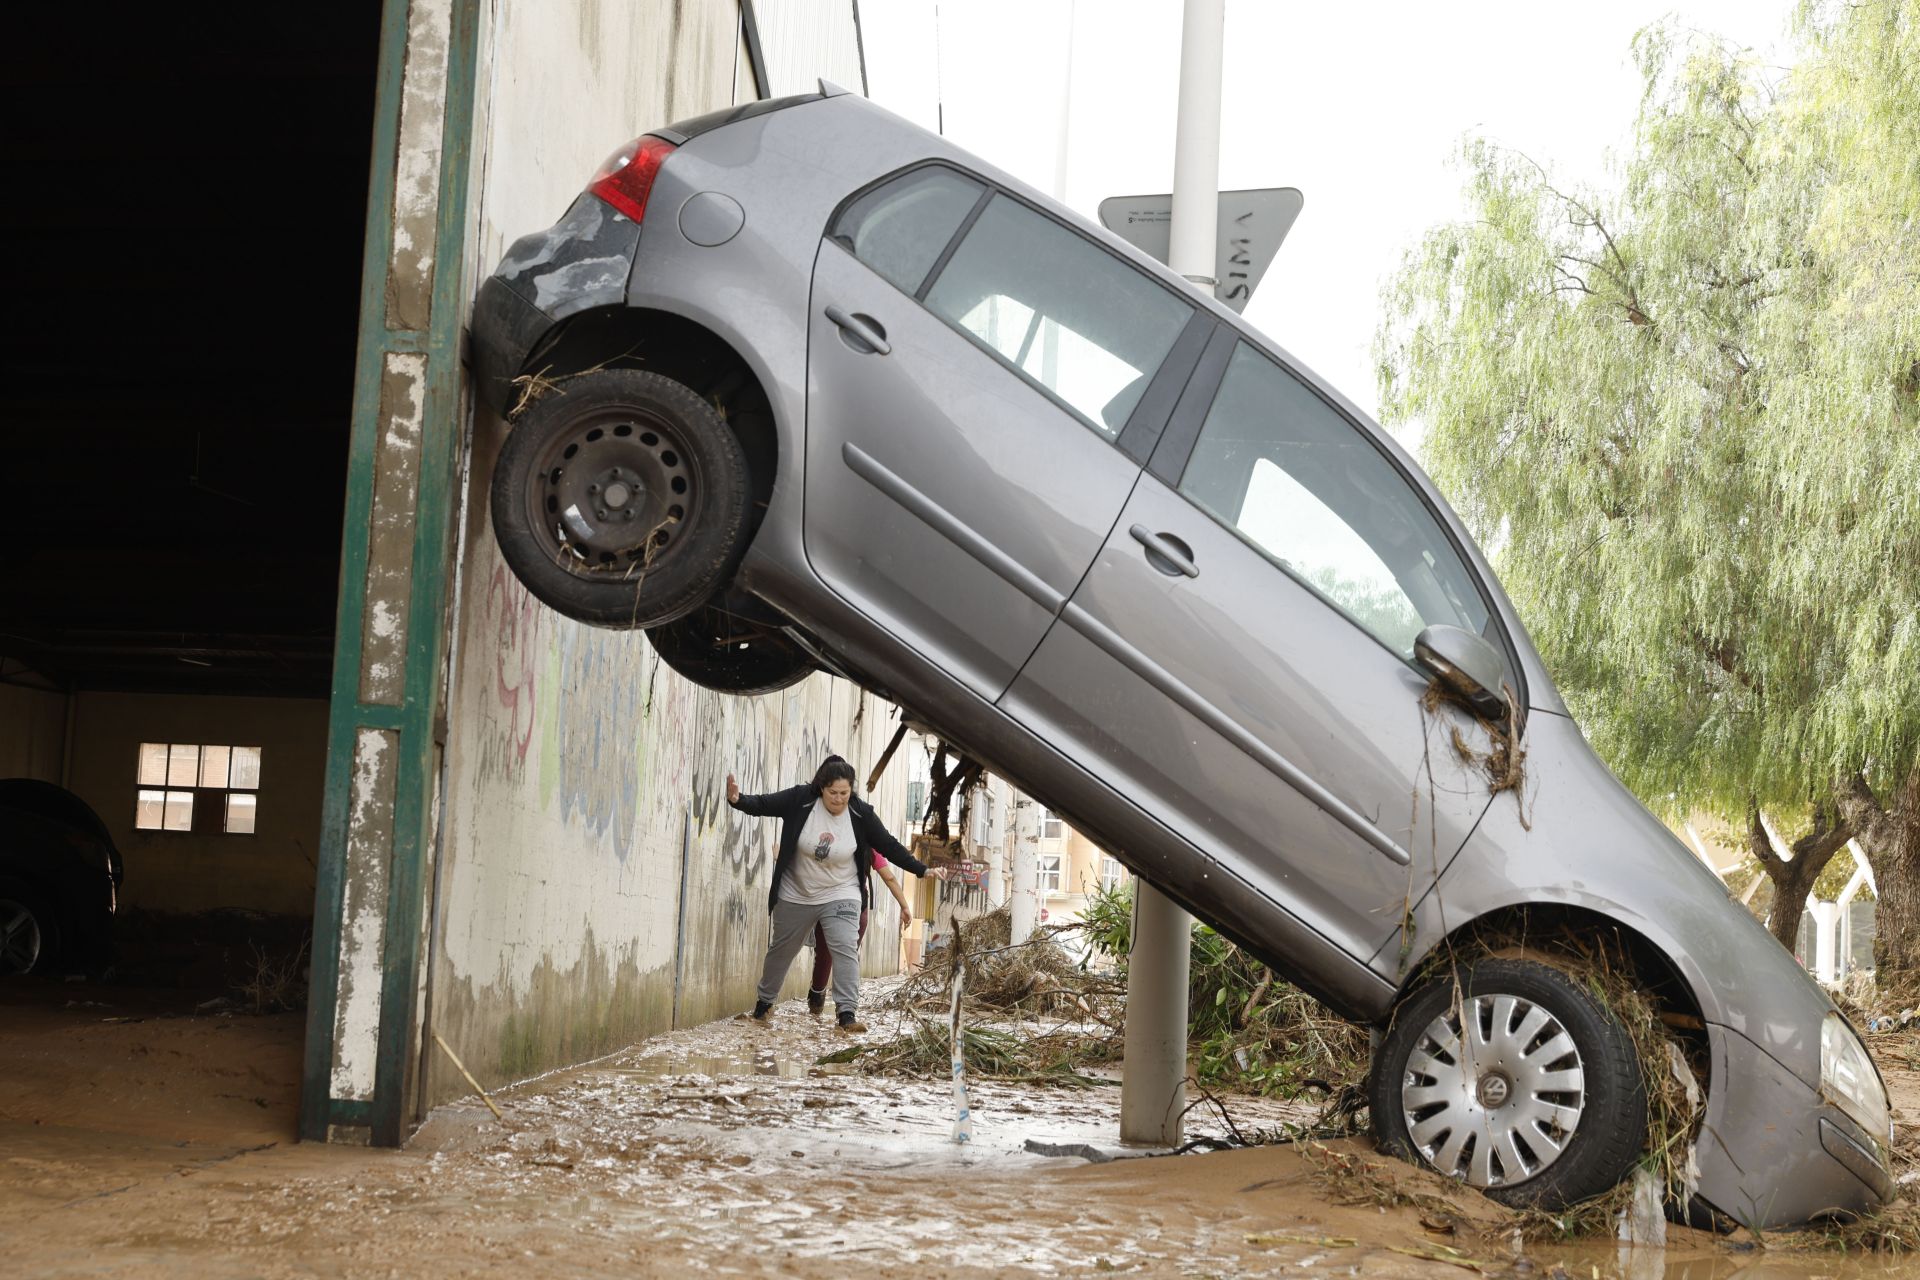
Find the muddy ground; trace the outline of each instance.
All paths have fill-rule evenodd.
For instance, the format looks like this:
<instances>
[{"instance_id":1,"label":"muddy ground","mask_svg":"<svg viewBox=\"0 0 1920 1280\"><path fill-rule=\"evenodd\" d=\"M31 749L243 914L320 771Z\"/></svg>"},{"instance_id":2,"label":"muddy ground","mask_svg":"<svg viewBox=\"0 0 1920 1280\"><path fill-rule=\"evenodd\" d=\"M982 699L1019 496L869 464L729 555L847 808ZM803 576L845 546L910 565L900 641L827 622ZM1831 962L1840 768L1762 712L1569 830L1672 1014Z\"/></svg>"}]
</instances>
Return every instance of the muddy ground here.
<instances>
[{"instance_id":1,"label":"muddy ground","mask_svg":"<svg viewBox=\"0 0 1920 1280\"><path fill-rule=\"evenodd\" d=\"M684 1276L1290 1275L1747 1278L1920 1274L1920 1266L1781 1249L1675 1230L1665 1251L1626 1251L1606 1243L1517 1242L1475 1229L1471 1196L1451 1229L1431 1212L1378 1205L1377 1178L1446 1195L1450 1189L1376 1157L1365 1140L1094 1162L1027 1151L1027 1141L1116 1153L1118 1089L975 1083L975 1143L952 1144L952 1098L944 1082L879 1077L812 1065L847 1041L790 1003L769 1030L731 1021L679 1032L500 1094L501 1122L476 1101L441 1108L405 1151L294 1143L301 1029L297 1014L255 1018L199 1011L183 993L36 985L0 990L0 1231L7 1276L277 1277ZM1231 1097L1225 1105L1243 1132L1302 1118L1285 1104ZM1902 1121L1920 1120L1920 1075L1908 1060L1888 1062ZM1189 1135L1223 1133L1219 1116L1194 1112ZM889 1038L900 1015L880 1014L865 1039ZM1367 1178L1342 1174L1342 1161L1377 1165Z\"/></svg>"}]
</instances>

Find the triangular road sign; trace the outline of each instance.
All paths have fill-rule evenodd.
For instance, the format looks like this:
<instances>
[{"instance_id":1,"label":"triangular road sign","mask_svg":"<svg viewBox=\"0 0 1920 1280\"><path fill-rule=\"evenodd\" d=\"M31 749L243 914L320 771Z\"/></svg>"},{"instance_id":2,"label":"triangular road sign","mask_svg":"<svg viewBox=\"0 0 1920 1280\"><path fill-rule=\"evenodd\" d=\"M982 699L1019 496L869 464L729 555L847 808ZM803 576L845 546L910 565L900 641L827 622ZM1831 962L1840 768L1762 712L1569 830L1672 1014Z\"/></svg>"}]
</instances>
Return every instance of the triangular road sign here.
<instances>
[{"instance_id":1,"label":"triangular road sign","mask_svg":"<svg viewBox=\"0 0 1920 1280\"><path fill-rule=\"evenodd\" d=\"M1304 196L1296 188L1272 188L1220 192L1215 296L1221 303L1242 312L1303 206ZM1102 225L1161 262L1167 262L1170 247L1171 195L1112 197L1101 202L1098 212Z\"/></svg>"}]
</instances>

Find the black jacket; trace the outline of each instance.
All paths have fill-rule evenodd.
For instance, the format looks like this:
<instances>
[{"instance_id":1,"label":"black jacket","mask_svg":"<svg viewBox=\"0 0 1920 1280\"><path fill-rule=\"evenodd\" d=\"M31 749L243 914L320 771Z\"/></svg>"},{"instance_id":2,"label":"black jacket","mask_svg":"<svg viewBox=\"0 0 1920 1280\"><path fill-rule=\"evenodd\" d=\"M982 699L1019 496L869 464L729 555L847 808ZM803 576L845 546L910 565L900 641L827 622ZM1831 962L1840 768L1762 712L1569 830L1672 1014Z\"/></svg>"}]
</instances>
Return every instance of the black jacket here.
<instances>
[{"instance_id":1,"label":"black jacket","mask_svg":"<svg viewBox=\"0 0 1920 1280\"><path fill-rule=\"evenodd\" d=\"M758 795L741 794L731 807L751 815L777 817L782 820L779 849L769 894L769 913L777 906L782 880L794 864L801 831L819 795L810 784L803 784L782 791ZM869 881L872 868L872 851L877 848L889 861L917 875L928 875L928 867L914 856L886 829L871 806L855 795L848 804L856 842L854 856L863 908L869 904Z\"/></svg>"}]
</instances>

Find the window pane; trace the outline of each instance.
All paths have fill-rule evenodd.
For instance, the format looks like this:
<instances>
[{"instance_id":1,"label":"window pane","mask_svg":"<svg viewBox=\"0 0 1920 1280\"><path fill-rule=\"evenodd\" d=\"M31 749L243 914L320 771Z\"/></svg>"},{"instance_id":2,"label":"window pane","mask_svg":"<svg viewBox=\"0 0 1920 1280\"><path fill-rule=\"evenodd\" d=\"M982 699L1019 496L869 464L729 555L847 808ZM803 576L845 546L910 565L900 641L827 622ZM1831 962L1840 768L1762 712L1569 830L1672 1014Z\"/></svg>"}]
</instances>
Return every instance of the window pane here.
<instances>
[{"instance_id":1,"label":"window pane","mask_svg":"<svg viewBox=\"0 0 1920 1280\"><path fill-rule=\"evenodd\" d=\"M140 789L137 794L135 828L145 830L158 830L164 827L165 792L158 790Z\"/></svg>"},{"instance_id":2,"label":"window pane","mask_svg":"<svg viewBox=\"0 0 1920 1280\"><path fill-rule=\"evenodd\" d=\"M1303 384L1244 344L1236 351L1181 481L1181 491L1315 588L1395 651L1410 658L1417 633L1426 625L1442 622L1484 635L1490 616L1472 578L1433 514L1396 468L1360 432Z\"/></svg>"},{"instance_id":3,"label":"window pane","mask_svg":"<svg viewBox=\"0 0 1920 1280\"><path fill-rule=\"evenodd\" d=\"M252 834L255 830L257 806L257 797L251 794L229 793L226 797L225 832L237 834Z\"/></svg>"},{"instance_id":4,"label":"window pane","mask_svg":"<svg viewBox=\"0 0 1920 1280\"><path fill-rule=\"evenodd\" d=\"M995 355L1053 393L1108 438L1116 437L1190 316L1192 308L1169 291L1070 230L1002 195L996 195L970 230L928 294L927 306Z\"/></svg>"},{"instance_id":5,"label":"window pane","mask_svg":"<svg viewBox=\"0 0 1920 1280\"><path fill-rule=\"evenodd\" d=\"M869 266L904 292L914 294L980 195L981 185L944 168L921 169L870 193L849 206L836 223L832 235Z\"/></svg>"},{"instance_id":6,"label":"window pane","mask_svg":"<svg viewBox=\"0 0 1920 1280\"><path fill-rule=\"evenodd\" d=\"M193 791L166 791L164 795L164 810L163 829L170 831L190 831L192 827Z\"/></svg>"},{"instance_id":7,"label":"window pane","mask_svg":"<svg viewBox=\"0 0 1920 1280\"><path fill-rule=\"evenodd\" d=\"M231 748L231 779L228 785L235 789L250 790L259 788L262 752L260 748L238 746Z\"/></svg>"},{"instance_id":8,"label":"window pane","mask_svg":"<svg viewBox=\"0 0 1920 1280\"><path fill-rule=\"evenodd\" d=\"M198 786L204 787L223 788L228 787L228 768L230 747L208 745L202 747Z\"/></svg>"},{"instance_id":9,"label":"window pane","mask_svg":"<svg viewBox=\"0 0 1920 1280\"><path fill-rule=\"evenodd\" d=\"M141 786L164 786L167 780L168 745L164 743L142 743L139 748L137 782Z\"/></svg>"},{"instance_id":10,"label":"window pane","mask_svg":"<svg viewBox=\"0 0 1920 1280\"><path fill-rule=\"evenodd\" d=\"M172 744L169 750L167 785L179 787L191 787L197 784L199 749L196 745Z\"/></svg>"},{"instance_id":11,"label":"window pane","mask_svg":"<svg viewBox=\"0 0 1920 1280\"><path fill-rule=\"evenodd\" d=\"M1041 892L1050 893L1062 893L1062 856L1057 855L1042 855L1037 859Z\"/></svg>"}]
</instances>

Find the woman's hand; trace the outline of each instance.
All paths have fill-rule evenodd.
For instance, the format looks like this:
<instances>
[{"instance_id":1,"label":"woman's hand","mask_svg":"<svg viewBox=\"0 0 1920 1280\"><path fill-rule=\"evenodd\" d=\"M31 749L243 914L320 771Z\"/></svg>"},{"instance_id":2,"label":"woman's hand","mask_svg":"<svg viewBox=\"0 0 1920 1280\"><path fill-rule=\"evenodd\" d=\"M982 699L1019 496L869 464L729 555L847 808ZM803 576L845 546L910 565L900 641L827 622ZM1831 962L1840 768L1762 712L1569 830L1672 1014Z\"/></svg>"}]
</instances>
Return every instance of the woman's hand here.
<instances>
[{"instance_id":1,"label":"woman's hand","mask_svg":"<svg viewBox=\"0 0 1920 1280\"><path fill-rule=\"evenodd\" d=\"M741 794L741 790L733 774L729 773L726 778L726 791L728 803L732 805L737 803Z\"/></svg>"},{"instance_id":2,"label":"woman's hand","mask_svg":"<svg viewBox=\"0 0 1920 1280\"><path fill-rule=\"evenodd\" d=\"M911 909L904 896L896 895L901 914L901 927L903 934L911 930L913 919Z\"/></svg>"}]
</instances>

